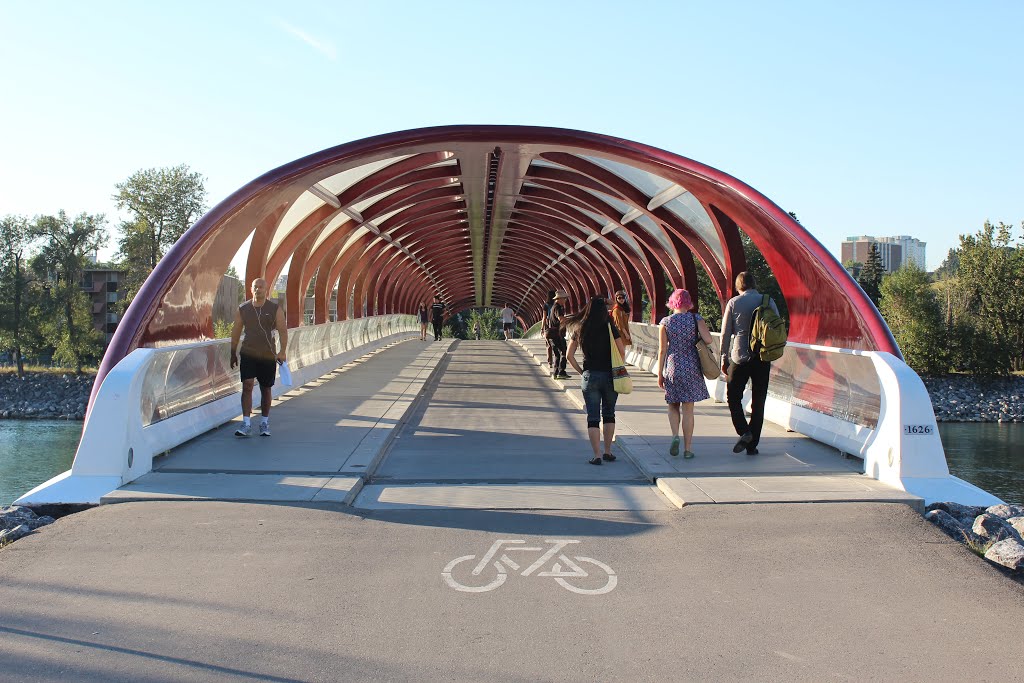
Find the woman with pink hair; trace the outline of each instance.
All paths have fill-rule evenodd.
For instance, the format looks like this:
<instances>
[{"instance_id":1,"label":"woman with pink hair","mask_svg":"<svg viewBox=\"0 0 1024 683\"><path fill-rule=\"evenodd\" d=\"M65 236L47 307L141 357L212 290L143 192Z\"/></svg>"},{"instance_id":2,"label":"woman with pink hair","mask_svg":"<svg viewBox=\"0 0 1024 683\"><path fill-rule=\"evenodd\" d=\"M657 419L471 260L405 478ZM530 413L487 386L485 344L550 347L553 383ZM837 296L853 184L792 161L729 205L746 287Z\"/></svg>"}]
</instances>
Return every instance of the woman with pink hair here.
<instances>
[{"instance_id":1,"label":"woman with pink hair","mask_svg":"<svg viewBox=\"0 0 1024 683\"><path fill-rule=\"evenodd\" d=\"M673 313L660 321L660 338L657 369L658 384L665 392L672 439L670 455L679 456L679 428L682 423L684 446L684 458L689 459L695 457L691 449L694 426L694 403L709 398L699 358L695 346L698 336L709 344L713 341L703 318L692 311L694 306L689 292L684 289L675 289L669 297L668 306Z\"/></svg>"}]
</instances>

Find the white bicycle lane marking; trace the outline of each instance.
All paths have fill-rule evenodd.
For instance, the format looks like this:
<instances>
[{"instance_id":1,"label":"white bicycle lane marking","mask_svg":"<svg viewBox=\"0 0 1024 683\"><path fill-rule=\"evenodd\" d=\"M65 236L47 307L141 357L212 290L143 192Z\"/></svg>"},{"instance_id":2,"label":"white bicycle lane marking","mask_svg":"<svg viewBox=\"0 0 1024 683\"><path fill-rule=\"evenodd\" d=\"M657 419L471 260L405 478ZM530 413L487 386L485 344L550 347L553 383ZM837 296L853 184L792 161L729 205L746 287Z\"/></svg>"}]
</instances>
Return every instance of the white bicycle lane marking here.
<instances>
[{"instance_id":1,"label":"white bicycle lane marking","mask_svg":"<svg viewBox=\"0 0 1024 683\"><path fill-rule=\"evenodd\" d=\"M477 555L468 555L452 559L442 571L442 576L449 587L461 592L480 593L492 591L504 585L509 571L518 572L522 566L510 557L508 553L542 552L540 556L519 574L524 577L551 577L566 590L583 595L600 595L611 591L617 586L617 576L614 570L604 563L590 557L578 556L571 558L562 551L567 546L580 543L580 540L546 540L551 546L546 549L542 547L527 547L524 539L501 539L495 541L467 576L463 576L461 581L452 575L457 568L476 559ZM606 576L605 584L597 588L585 588L573 584L569 579L586 579L592 575L581 565L594 565L598 570L590 570L596 575ZM548 561L552 562L548 570L539 571Z\"/></svg>"}]
</instances>

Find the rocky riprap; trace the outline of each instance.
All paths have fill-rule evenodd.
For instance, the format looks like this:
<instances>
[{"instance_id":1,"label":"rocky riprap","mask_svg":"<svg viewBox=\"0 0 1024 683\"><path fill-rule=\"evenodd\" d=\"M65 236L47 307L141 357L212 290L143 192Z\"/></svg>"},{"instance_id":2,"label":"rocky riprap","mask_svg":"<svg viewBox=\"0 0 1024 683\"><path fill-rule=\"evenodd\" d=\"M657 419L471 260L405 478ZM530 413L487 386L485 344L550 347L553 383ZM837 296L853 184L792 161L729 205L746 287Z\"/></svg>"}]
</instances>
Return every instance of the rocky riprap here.
<instances>
[{"instance_id":1,"label":"rocky riprap","mask_svg":"<svg viewBox=\"0 0 1024 683\"><path fill-rule=\"evenodd\" d=\"M968 545L976 552L982 553L987 560L1010 570L1019 576L1024 576L1024 509L1024 504L1003 504L987 507L969 506L951 502L937 502L928 506L925 517L953 538Z\"/></svg>"},{"instance_id":2,"label":"rocky riprap","mask_svg":"<svg viewBox=\"0 0 1024 683\"><path fill-rule=\"evenodd\" d=\"M0 507L0 546L4 546L29 534L40 527L47 525L55 521L54 517L46 516L39 516L30 508L19 506Z\"/></svg>"},{"instance_id":3,"label":"rocky riprap","mask_svg":"<svg viewBox=\"0 0 1024 683\"><path fill-rule=\"evenodd\" d=\"M0 374L0 418L84 419L86 407L95 376L89 375L38 373L30 373L20 379L14 372L10 374Z\"/></svg>"},{"instance_id":4,"label":"rocky riprap","mask_svg":"<svg viewBox=\"0 0 1024 683\"><path fill-rule=\"evenodd\" d=\"M996 379L982 379L956 375L937 377L922 377L931 398L937 421L942 422L1024 422L1024 377L1015 377Z\"/></svg>"}]
</instances>

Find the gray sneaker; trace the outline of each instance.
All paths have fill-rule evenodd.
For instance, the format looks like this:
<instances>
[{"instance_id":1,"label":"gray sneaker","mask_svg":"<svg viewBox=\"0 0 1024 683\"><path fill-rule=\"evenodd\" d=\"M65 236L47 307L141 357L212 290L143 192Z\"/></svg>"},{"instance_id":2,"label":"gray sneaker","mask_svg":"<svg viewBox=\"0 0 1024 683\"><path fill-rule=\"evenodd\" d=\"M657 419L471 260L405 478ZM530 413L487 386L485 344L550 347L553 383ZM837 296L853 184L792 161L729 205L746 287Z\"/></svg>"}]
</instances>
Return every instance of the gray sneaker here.
<instances>
[{"instance_id":1,"label":"gray sneaker","mask_svg":"<svg viewBox=\"0 0 1024 683\"><path fill-rule=\"evenodd\" d=\"M259 428L259 432L260 436L270 436L270 431L268 423L261 423Z\"/></svg>"},{"instance_id":2,"label":"gray sneaker","mask_svg":"<svg viewBox=\"0 0 1024 683\"><path fill-rule=\"evenodd\" d=\"M235 436L240 437L246 437L250 436L251 432L251 425L247 425L243 423L235 432Z\"/></svg>"}]
</instances>

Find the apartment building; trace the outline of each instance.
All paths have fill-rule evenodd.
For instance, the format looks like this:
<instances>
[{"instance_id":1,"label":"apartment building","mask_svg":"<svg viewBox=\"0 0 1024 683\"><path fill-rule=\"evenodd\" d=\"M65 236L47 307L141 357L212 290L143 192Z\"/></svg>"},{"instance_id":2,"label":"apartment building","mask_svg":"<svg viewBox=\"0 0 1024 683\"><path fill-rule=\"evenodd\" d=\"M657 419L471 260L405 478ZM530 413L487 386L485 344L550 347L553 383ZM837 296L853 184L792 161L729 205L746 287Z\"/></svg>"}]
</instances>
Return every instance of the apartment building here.
<instances>
[{"instance_id":1,"label":"apartment building","mask_svg":"<svg viewBox=\"0 0 1024 683\"><path fill-rule=\"evenodd\" d=\"M925 253L926 243L910 236L875 237L866 235L848 237L841 243L841 260L844 264L849 261L854 261L862 264L866 263L872 244L877 247L880 255L883 268L886 272L892 272L898 269L906 262L914 262L922 271L926 269Z\"/></svg>"},{"instance_id":2,"label":"apartment building","mask_svg":"<svg viewBox=\"0 0 1024 683\"><path fill-rule=\"evenodd\" d=\"M104 344L109 343L120 319L117 304L125 297L122 285L127 271L108 268L91 267L84 270L81 288L90 298L93 328L104 334Z\"/></svg>"}]
</instances>

